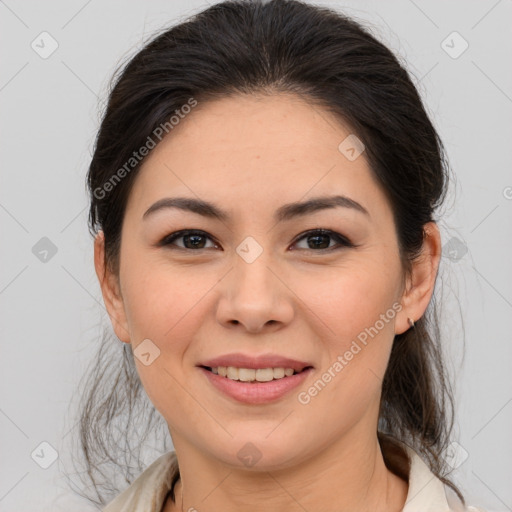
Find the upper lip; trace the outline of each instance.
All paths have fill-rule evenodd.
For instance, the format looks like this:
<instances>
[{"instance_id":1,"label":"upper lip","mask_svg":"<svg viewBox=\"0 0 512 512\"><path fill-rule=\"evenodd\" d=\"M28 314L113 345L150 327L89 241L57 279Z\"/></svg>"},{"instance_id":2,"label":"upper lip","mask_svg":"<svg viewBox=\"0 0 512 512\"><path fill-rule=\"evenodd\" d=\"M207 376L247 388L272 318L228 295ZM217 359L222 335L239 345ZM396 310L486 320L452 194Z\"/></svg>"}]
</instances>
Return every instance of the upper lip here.
<instances>
[{"instance_id":1,"label":"upper lip","mask_svg":"<svg viewBox=\"0 0 512 512\"><path fill-rule=\"evenodd\" d=\"M202 366L211 368L215 368L220 366L227 367L232 366L232 367L253 369L274 368L291 368L298 372L302 371L304 368L312 366L311 364L290 358L274 354L266 354L255 356L246 355L241 353L233 353L220 356L202 362L197 366Z\"/></svg>"}]
</instances>

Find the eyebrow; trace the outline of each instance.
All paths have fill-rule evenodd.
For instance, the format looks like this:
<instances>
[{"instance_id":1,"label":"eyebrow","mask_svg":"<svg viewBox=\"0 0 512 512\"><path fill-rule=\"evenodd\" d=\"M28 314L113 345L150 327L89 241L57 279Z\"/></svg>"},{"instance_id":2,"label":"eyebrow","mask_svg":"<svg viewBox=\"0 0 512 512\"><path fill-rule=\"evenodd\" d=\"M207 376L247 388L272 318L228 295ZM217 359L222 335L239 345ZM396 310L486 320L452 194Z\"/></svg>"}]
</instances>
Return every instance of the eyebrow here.
<instances>
[{"instance_id":1,"label":"eyebrow","mask_svg":"<svg viewBox=\"0 0 512 512\"><path fill-rule=\"evenodd\" d=\"M285 221L314 212L337 207L349 208L364 214L370 218L369 211L356 201L348 197L341 195L327 196L316 197L303 202L295 202L283 205L276 210L274 217L277 222ZM213 218L225 222L230 220L230 214L212 203L201 199L184 197L175 197L171 198L162 198L149 207L143 215L143 221L159 210L174 208L195 213L209 218Z\"/></svg>"}]
</instances>

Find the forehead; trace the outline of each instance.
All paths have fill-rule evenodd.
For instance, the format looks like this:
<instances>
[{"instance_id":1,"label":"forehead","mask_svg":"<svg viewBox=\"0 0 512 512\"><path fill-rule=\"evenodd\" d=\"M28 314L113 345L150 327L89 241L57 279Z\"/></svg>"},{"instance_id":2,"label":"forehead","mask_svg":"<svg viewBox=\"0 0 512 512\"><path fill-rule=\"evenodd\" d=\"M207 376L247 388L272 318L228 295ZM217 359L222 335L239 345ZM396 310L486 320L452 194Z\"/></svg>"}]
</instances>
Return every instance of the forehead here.
<instances>
[{"instance_id":1,"label":"forehead","mask_svg":"<svg viewBox=\"0 0 512 512\"><path fill-rule=\"evenodd\" d=\"M210 155L231 154L247 159L256 156L263 158L268 155L275 159L281 157L287 160L305 156L312 150L336 154L340 140L350 134L350 129L342 124L340 119L321 107L316 106L293 94L275 94L273 95L238 95L198 104L190 114L183 119L160 147L161 152L181 146L183 150L192 149L207 151Z\"/></svg>"},{"instance_id":2,"label":"forehead","mask_svg":"<svg viewBox=\"0 0 512 512\"><path fill-rule=\"evenodd\" d=\"M331 113L294 95L281 94L265 96L234 96L198 104L145 158L131 194L131 201L142 208L166 195L175 194L201 197L218 203L239 202L250 208L264 204L297 201L305 196L338 193L349 196L358 201L370 203L384 200L363 154L358 158L350 161L338 146L351 135L351 130Z\"/></svg>"}]
</instances>

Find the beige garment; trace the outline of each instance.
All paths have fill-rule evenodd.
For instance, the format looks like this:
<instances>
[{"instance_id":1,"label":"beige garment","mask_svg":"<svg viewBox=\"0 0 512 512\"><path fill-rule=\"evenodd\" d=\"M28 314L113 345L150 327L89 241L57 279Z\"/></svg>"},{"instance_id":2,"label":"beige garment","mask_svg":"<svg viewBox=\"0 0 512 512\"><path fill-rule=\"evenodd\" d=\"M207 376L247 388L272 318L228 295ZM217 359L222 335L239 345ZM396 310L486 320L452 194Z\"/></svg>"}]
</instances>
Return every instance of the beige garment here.
<instances>
[{"instance_id":1,"label":"beige garment","mask_svg":"<svg viewBox=\"0 0 512 512\"><path fill-rule=\"evenodd\" d=\"M161 512L168 492L171 488L174 481L179 478L178 466L175 452L171 451L157 458L135 481L104 508L102 512ZM409 476L409 487L406 502L402 512L485 512L477 507L463 507L453 490L444 484L433 474L425 463L416 452L409 447L404 445L408 456L410 465Z\"/></svg>"}]
</instances>

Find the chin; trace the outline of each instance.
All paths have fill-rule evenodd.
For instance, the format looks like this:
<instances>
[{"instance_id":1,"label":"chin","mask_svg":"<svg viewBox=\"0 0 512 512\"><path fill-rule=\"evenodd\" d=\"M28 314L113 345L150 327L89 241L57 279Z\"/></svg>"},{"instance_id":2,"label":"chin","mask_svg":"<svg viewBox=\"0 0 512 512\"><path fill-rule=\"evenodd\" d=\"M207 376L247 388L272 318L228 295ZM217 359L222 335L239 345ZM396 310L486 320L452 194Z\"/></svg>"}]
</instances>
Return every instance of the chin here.
<instances>
[{"instance_id":1,"label":"chin","mask_svg":"<svg viewBox=\"0 0 512 512\"><path fill-rule=\"evenodd\" d=\"M268 437L268 431L266 431L259 436L254 436L254 432L246 436L238 435L233 439L228 441L225 447L226 451L218 453L212 453L212 455L228 465L239 470L244 468L251 471L275 471L288 468L297 464L306 457L304 450L297 451L297 447L301 446L300 442L292 442L289 436L286 443L282 436L276 436L273 440Z\"/></svg>"}]
</instances>

